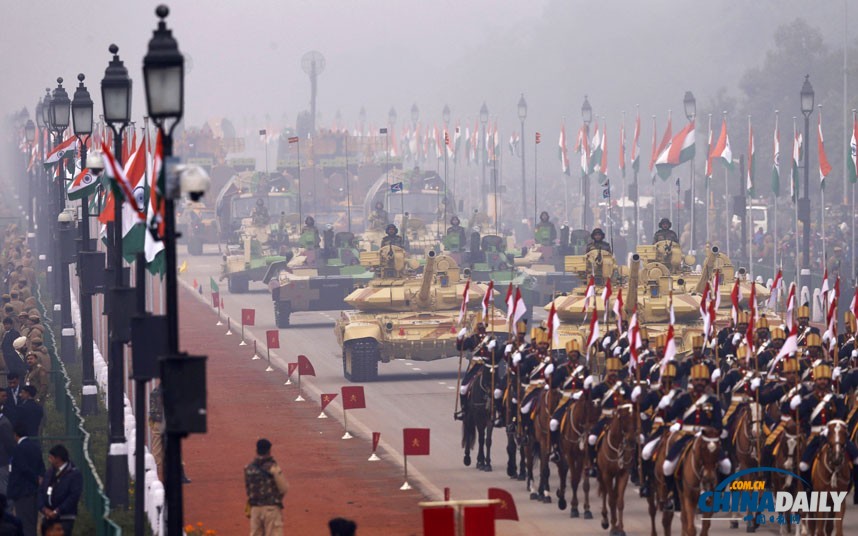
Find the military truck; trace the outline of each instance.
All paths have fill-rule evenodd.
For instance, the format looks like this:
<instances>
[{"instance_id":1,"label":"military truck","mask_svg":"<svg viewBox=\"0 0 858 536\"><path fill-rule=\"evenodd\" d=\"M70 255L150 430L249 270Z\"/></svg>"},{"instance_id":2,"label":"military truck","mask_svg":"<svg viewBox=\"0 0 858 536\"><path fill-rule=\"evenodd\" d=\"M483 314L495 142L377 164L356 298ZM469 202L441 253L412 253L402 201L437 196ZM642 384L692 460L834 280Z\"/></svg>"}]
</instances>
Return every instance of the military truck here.
<instances>
[{"instance_id":1,"label":"military truck","mask_svg":"<svg viewBox=\"0 0 858 536\"><path fill-rule=\"evenodd\" d=\"M374 275L367 265L361 262L362 254L356 247L354 234L347 232L334 233L333 229L326 229L322 236L322 248L312 248L313 237L302 237L302 242L310 247L303 248L290 261L278 261L270 264L263 280L270 290L274 306L275 322L278 328L285 328L290 326L290 313L304 311L339 310L348 307L344 300L355 288L366 284Z\"/></svg>"}]
</instances>

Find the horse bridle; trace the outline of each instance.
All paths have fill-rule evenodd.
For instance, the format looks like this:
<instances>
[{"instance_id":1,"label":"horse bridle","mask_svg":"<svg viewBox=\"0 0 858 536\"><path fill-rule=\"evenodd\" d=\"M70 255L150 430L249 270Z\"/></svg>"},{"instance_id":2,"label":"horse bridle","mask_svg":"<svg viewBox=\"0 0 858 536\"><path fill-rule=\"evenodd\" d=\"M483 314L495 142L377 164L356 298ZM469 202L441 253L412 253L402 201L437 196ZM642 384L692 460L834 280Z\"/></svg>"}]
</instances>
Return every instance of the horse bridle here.
<instances>
[{"instance_id":1,"label":"horse bridle","mask_svg":"<svg viewBox=\"0 0 858 536\"><path fill-rule=\"evenodd\" d=\"M613 463L617 463L621 469L625 463L626 453L629 445L626 434L621 431L622 437L619 447L615 447L611 442L611 433L606 434L605 441L610 452L614 452L616 454L616 458L612 458L610 454L606 454L608 461ZM630 404L625 404L618 407L615 415L619 416L621 410L633 408ZM615 422L619 423L621 421L617 420L611 423ZM630 457L634 453L629 453Z\"/></svg>"}]
</instances>

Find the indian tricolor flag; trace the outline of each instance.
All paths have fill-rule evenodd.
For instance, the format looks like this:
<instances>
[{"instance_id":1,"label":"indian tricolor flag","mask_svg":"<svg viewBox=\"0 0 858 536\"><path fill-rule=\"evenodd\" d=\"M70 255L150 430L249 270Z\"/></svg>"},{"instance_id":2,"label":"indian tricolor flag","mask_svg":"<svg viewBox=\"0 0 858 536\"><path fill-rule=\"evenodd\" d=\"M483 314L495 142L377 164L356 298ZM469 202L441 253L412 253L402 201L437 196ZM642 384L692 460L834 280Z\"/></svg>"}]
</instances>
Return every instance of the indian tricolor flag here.
<instances>
[{"instance_id":1,"label":"indian tricolor flag","mask_svg":"<svg viewBox=\"0 0 858 536\"><path fill-rule=\"evenodd\" d=\"M712 171L713 145L712 146L713 134L711 120L711 114L709 114L708 125L707 152L707 156L705 164L704 175L707 179L711 179L713 174Z\"/></svg>"},{"instance_id":2,"label":"indian tricolor flag","mask_svg":"<svg viewBox=\"0 0 858 536\"><path fill-rule=\"evenodd\" d=\"M790 190L790 194L794 202L797 198L798 192L799 170L799 167L801 159L802 147L802 135L798 132L795 119L794 120L794 133L791 171Z\"/></svg>"},{"instance_id":3,"label":"indian tricolor flag","mask_svg":"<svg viewBox=\"0 0 858 536\"><path fill-rule=\"evenodd\" d=\"M772 179L771 187L775 196L778 196L780 192L780 152L779 131L778 120L779 122L777 111L776 113L776 121L773 138L773 156ZM853 136L853 148L855 138Z\"/></svg>"},{"instance_id":4,"label":"indian tricolor flag","mask_svg":"<svg viewBox=\"0 0 858 536\"><path fill-rule=\"evenodd\" d=\"M146 175L146 150L145 143L141 143L131 155L124 167L124 171L132 191L133 201L126 199L122 206L122 243L123 255L127 262L134 262L136 254L144 251L146 228L145 212L148 199L147 198L145 175Z\"/></svg>"},{"instance_id":5,"label":"indian tricolor flag","mask_svg":"<svg viewBox=\"0 0 858 536\"><path fill-rule=\"evenodd\" d=\"M821 105L820 108L818 118L818 157L820 181L820 186L823 190L825 186L825 178L829 175L832 170L832 167L829 162L825 150L821 122Z\"/></svg>"},{"instance_id":6,"label":"indian tricolor flag","mask_svg":"<svg viewBox=\"0 0 858 536\"><path fill-rule=\"evenodd\" d=\"M97 175L87 168L83 168L70 184L67 190L67 195L70 200L74 200L81 199L94 193L99 182Z\"/></svg>"},{"instance_id":7,"label":"indian tricolor flag","mask_svg":"<svg viewBox=\"0 0 858 536\"><path fill-rule=\"evenodd\" d=\"M588 173L592 173L594 171L598 171L601 165L602 153L602 139L603 139L598 122L595 124L595 128L590 147L592 148L592 152L590 156Z\"/></svg>"},{"instance_id":8,"label":"indian tricolor flag","mask_svg":"<svg viewBox=\"0 0 858 536\"><path fill-rule=\"evenodd\" d=\"M667 179L670 175L673 168L692 159L695 153L695 122L691 121L673 138L659 156L656 162L656 166L660 177Z\"/></svg>"},{"instance_id":9,"label":"indian tricolor flag","mask_svg":"<svg viewBox=\"0 0 858 536\"><path fill-rule=\"evenodd\" d=\"M619 157L619 161L618 168L624 178L625 176L626 169L625 154L625 119L623 119L620 130Z\"/></svg>"},{"instance_id":10,"label":"indian tricolor flag","mask_svg":"<svg viewBox=\"0 0 858 536\"><path fill-rule=\"evenodd\" d=\"M73 136L57 145L53 150L51 150L48 154L42 164L46 167L53 165L65 158L70 158L74 157L77 147L77 138Z\"/></svg>"},{"instance_id":11,"label":"indian tricolor flag","mask_svg":"<svg viewBox=\"0 0 858 536\"><path fill-rule=\"evenodd\" d=\"M732 152L727 131L726 117L722 117L722 125L719 137L712 151L712 159L721 159L723 163L728 169L732 170L733 166L732 157Z\"/></svg>"},{"instance_id":12,"label":"indian tricolor flag","mask_svg":"<svg viewBox=\"0 0 858 536\"><path fill-rule=\"evenodd\" d=\"M640 149L639 145L640 131L640 119L639 108L636 117L634 134L633 135L633 141L631 149L631 162L632 168L636 171L638 171L640 166Z\"/></svg>"},{"instance_id":13,"label":"indian tricolor flag","mask_svg":"<svg viewBox=\"0 0 858 536\"><path fill-rule=\"evenodd\" d=\"M670 145L672 137L672 118L670 110L668 116L668 123L661 141L657 147L655 146L656 132L656 124L655 117L653 117L653 127L654 131L653 138L653 149L652 160L650 166L653 182L657 174L657 166L661 154L666 152Z\"/></svg>"}]
</instances>

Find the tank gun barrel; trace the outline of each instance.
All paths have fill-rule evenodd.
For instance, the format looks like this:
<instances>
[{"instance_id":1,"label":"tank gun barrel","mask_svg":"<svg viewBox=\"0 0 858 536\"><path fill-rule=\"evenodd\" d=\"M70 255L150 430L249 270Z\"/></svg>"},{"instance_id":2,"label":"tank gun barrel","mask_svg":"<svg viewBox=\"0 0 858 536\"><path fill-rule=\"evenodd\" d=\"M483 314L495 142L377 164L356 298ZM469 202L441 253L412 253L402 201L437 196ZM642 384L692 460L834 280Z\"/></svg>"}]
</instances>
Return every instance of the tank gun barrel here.
<instances>
[{"instance_id":1,"label":"tank gun barrel","mask_svg":"<svg viewBox=\"0 0 858 536\"><path fill-rule=\"evenodd\" d=\"M718 254L719 250L718 246L713 246L708 252L702 268L701 277L695 288L695 293L702 293L707 283L711 277Z\"/></svg>"},{"instance_id":2,"label":"tank gun barrel","mask_svg":"<svg viewBox=\"0 0 858 536\"><path fill-rule=\"evenodd\" d=\"M426 264L424 268L420 289L417 296L418 300L422 305L429 301L430 290L435 271L435 260L436 254L434 250L431 250L427 253Z\"/></svg>"},{"instance_id":3,"label":"tank gun barrel","mask_svg":"<svg viewBox=\"0 0 858 536\"><path fill-rule=\"evenodd\" d=\"M629 318L637 305L637 297L639 281L640 263L640 255L636 253L632 255L630 266L628 283L627 300L625 304L626 314Z\"/></svg>"}]
</instances>

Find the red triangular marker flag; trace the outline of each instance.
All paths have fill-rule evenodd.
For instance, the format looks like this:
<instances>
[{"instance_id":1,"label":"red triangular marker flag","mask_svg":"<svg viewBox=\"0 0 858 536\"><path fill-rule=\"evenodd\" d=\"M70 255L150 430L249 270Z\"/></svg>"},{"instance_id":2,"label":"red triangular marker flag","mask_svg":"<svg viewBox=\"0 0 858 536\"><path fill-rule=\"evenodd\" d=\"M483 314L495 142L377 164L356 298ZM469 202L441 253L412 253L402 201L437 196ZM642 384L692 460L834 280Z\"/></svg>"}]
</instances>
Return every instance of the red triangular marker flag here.
<instances>
[{"instance_id":1,"label":"red triangular marker flag","mask_svg":"<svg viewBox=\"0 0 858 536\"><path fill-rule=\"evenodd\" d=\"M517 521L519 520L515 503L511 494L505 490L497 488L488 488L488 497L490 500L495 499L501 500L501 504L495 504L494 507L495 519L505 519Z\"/></svg>"},{"instance_id":2,"label":"red triangular marker flag","mask_svg":"<svg viewBox=\"0 0 858 536\"><path fill-rule=\"evenodd\" d=\"M298 374L301 376L316 376L313 366L309 360L305 355L298 355Z\"/></svg>"},{"instance_id":3,"label":"red triangular marker flag","mask_svg":"<svg viewBox=\"0 0 858 536\"><path fill-rule=\"evenodd\" d=\"M288 377L291 377L292 375L298 367L298 363L296 362L292 362L294 363L288 363L287 366L287 373Z\"/></svg>"},{"instance_id":4,"label":"red triangular marker flag","mask_svg":"<svg viewBox=\"0 0 858 536\"><path fill-rule=\"evenodd\" d=\"M373 432L372 435L372 451L375 452L378 446L380 439L380 432Z\"/></svg>"},{"instance_id":5,"label":"red triangular marker flag","mask_svg":"<svg viewBox=\"0 0 858 536\"><path fill-rule=\"evenodd\" d=\"M334 393L332 394L322 394L321 397L321 410L324 411L327 406L332 402L337 395L338 394Z\"/></svg>"}]
</instances>

